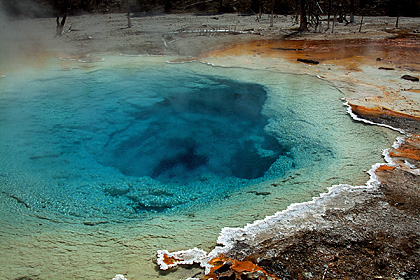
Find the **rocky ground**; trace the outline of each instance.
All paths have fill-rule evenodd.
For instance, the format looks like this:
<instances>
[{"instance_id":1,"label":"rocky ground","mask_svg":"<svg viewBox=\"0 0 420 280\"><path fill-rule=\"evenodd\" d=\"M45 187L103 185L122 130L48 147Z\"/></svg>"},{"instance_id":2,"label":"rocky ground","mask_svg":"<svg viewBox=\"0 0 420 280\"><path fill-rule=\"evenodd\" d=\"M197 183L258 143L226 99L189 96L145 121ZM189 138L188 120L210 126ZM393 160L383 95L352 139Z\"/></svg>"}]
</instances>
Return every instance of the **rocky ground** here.
<instances>
[{"instance_id":1,"label":"rocky ground","mask_svg":"<svg viewBox=\"0 0 420 280\"><path fill-rule=\"evenodd\" d=\"M381 186L374 190L366 190L356 195L366 197L364 202L358 203L349 209L329 209L322 217L323 222L328 223L328 226L321 225L314 228L296 231L293 235L285 237L283 234L263 240L257 245L239 242L226 256L231 259L247 261L257 264L268 273L257 278L221 277L217 272L213 275L218 279L268 279L267 275L274 275L280 279L419 279L420 271L420 252L419 193L420 180L418 176L398 169L392 171L384 169L377 172L380 176Z\"/></svg>"}]
</instances>

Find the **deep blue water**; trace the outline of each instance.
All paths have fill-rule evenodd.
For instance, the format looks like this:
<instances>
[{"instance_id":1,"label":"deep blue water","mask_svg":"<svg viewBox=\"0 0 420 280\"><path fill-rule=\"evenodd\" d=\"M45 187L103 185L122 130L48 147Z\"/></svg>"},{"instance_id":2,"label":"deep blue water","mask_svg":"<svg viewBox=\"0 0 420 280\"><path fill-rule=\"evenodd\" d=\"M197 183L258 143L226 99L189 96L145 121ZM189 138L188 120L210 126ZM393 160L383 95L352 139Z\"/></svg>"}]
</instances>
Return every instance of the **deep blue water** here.
<instances>
[{"instance_id":1,"label":"deep blue water","mask_svg":"<svg viewBox=\"0 0 420 280\"><path fill-rule=\"evenodd\" d=\"M281 177L287 170L312 161L310 154L325 152L331 155L321 144L298 136L290 142L293 128L285 138L273 129L267 129L270 119L264 112L268 96L265 87L256 83L247 83L215 75L199 74L184 67L168 65L164 67L148 66L137 68L102 69L91 71L49 72L18 82L3 80L2 101L0 105L0 118L1 134L0 151L2 159L2 191L12 197L17 197L41 213L51 211L74 217L131 217L142 213L155 212L185 208L223 198L242 187L268 178ZM309 155L299 155L300 164L296 162L291 151L292 146ZM285 116L290 109L277 108L281 117L290 122L291 116Z\"/></svg>"},{"instance_id":2,"label":"deep blue water","mask_svg":"<svg viewBox=\"0 0 420 280\"><path fill-rule=\"evenodd\" d=\"M106 166L112 166L118 169L124 174L132 176L147 176L162 182L185 184L199 179L203 176L232 177L251 179L262 177L283 150L275 138L264 131L268 118L261 113L267 93L261 85L242 83L231 80L207 76L190 75L181 80L173 81L170 88L162 88L156 91L142 92L137 100L121 100L111 109L115 112L126 111L126 119L121 122L116 130L111 133L100 154L97 155L99 161ZM145 103L142 98L145 94L147 98ZM129 90L119 87L122 92ZM111 73L100 73L100 75L108 75Z\"/></svg>"}]
</instances>

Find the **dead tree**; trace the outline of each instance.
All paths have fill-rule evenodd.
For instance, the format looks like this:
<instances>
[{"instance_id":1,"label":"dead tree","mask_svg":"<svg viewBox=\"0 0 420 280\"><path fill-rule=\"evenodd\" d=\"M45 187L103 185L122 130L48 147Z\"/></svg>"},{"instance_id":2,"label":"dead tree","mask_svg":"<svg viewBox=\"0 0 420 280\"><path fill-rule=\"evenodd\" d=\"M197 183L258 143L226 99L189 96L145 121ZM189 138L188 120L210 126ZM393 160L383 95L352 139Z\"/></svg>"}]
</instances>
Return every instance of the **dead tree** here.
<instances>
[{"instance_id":1,"label":"dead tree","mask_svg":"<svg viewBox=\"0 0 420 280\"><path fill-rule=\"evenodd\" d=\"M349 22L346 18L346 10L345 3L342 2L344 1L339 1L337 8L338 16L337 21L341 23L346 22L344 23L349 24Z\"/></svg>"},{"instance_id":2,"label":"dead tree","mask_svg":"<svg viewBox=\"0 0 420 280\"><path fill-rule=\"evenodd\" d=\"M298 31L300 31L300 32L308 30L308 26L307 9L307 5L306 0L300 0L301 5L300 6L300 25Z\"/></svg>"},{"instance_id":3,"label":"dead tree","mask_svg":"<svg viewBox=\"0 0 420 280\"><path fill-rule=\"evenodd\" d=\"M324 31L327 31L330 27L330 21L331 11L331 7L332 5L331 0L328 0L328 8L327 23L327 29Z\"/></svg>"},{"instance_id":4,"label":"dead tree","mask_svg":"<svg viewBox=\"0 0 420 280\"><path fill-rule=\"evenodd\" d=\"M314 31L320 30L321 26L321 16L323 13L323 11L317 0L300 0L300 25L298 30L301 31L305 31L310 29L308 28L313 28Z\"/></svg>"},{"instance_id":5,"label":"dead tree","mask_svg":"<svg viewBox=\"0 0 420 280\"><path fill-rule=\"evenodd\" d=\"M271 3L271 8L270 23L270 27L273 27L274 25L274 0L272 0Z\"/></svg>"},{"instance_id":6,"label":"dead tree","mask_svg":"<svg viewBox=\"0 0 420 280\"><path fill-rule=\"evenodd\" d=\"M350 22L352 25L355 21L354 14L355 6L355 2L354 0L350 0Z\"/></svg>"},{"instance_id":7,"label":"dead tree","mask_svg":"<svg viewBox=\"0 0 420 280\"><path fill-rule=\"evenodd\" d=\"M250 7L252 12L256 15L257 15L256 21L260 21L262 16L263 0L252 0L251 3L251 7Z\"/></svg>"},{"instance_id":8,"label":"dead tree","mask_svg":"<svg viewBox=\"0 0 420 280\"><path fill-rule=\"evenodd\" d=\"M126 0L127 12L127 27L130 28L132 27L131 20L131 11L130 0Z\"/></svg>"},{"instance_id":9,"label":"dead tree","mask_svg":"<svg viewBox=\"0 0 420 280\"><path fill-rule=\"evenodd\" d=\"M321 27L321 15L324 13L322 9L317 0L309 0L307 14L308 12L309 19L308 17L308 22L311 27L313 27L315 32L320 31Z\"/></svg>"},{"instance_id":10,"label":"dead tree","mask_svg":"<svg viewBox=\"0 0 420 280\"><path fill-rule=\"evenodd\" d=\"M56 31L56 36L62 36L64 27L66 21L67 15L64 15L60 23L60 18L58 15L56 18L56 24L57 22Z\"/></svg>"},{"instance_id":11,"label":"dead tree","mask_svg":"<svg viewBox=\"0 0 420 280\"><path fill-rule=\"evenodd\" d=\"M165 0L164 3L164 11L167 13L171 12L172 8L172 5L171 0Z\"/></svg>"},{"instance_id":12,"label":"dead tree","mask_svg":"<svg viewBox=\"0 0 420 280\"><path fill-rule=\"evenodd\" d=\"M69 0L59 1L56 0L54 3L54 8L56 15L56 36L62 36L65 23L66 22L67 14L69 7ZM62 17L61 21L60 22L60 17Z\"/></svg>"}]
</instances>

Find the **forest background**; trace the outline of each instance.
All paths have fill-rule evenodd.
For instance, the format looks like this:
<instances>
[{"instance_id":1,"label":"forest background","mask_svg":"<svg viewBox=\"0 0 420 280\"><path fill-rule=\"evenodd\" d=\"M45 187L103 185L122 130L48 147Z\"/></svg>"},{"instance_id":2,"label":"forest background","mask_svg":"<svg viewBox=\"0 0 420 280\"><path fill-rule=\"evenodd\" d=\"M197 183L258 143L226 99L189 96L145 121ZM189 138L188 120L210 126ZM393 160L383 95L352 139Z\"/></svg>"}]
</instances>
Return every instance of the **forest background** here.
<instances>
[{"instance_id":1,"label":"forest background","mask_svg":"<svg viewBox=\"0 0 420 280\"><path fill-rule=\"evenodd\" d=\"M180 13L184 12L195 13L227 13L262 14L264 13L284 15L301 15L303 11L310 16L325 15L345 15L394 16L398 16L415 17L420 16L420 0L414 0L302 0L22 0L16 1L4 0L0 0L4 11L9 15L16 17L48 17L68 15L79 15L87 13L114 13L130 11L133 15L147 13Z\"/></svg>"}]
</instances>

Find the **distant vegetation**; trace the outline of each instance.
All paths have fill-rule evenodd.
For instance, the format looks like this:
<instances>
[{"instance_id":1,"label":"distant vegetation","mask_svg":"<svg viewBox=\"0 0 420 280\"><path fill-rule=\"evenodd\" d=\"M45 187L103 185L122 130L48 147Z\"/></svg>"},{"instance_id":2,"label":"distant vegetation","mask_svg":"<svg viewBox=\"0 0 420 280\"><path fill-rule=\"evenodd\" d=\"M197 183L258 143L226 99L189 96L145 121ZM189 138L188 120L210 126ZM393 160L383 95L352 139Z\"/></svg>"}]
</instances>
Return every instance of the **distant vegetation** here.
<instances>
[{"instance_id":1,"label":"distant vegetation","mask_svg":"<svg viewBox=\"0 0 420 280\"><path fill-rule=\"evenodd\" d=\"M300 0L22 0L16 1L4 0L0 0L5 11L10 15L14 16L37 17L48 17L66 13L70 15L74 15L84 13L104 13L123 12L127 11L127 2L132 13L179 13L183 12L204 13L223 13L230 12L258 14L263 13L286 14L301 14L303 8L309 14L313 13L326 15L327 13L336 14L359 14L368 15L407 16L415 17L420 15L420 1L416 0Z\"/></svg>"}]
</instances>

